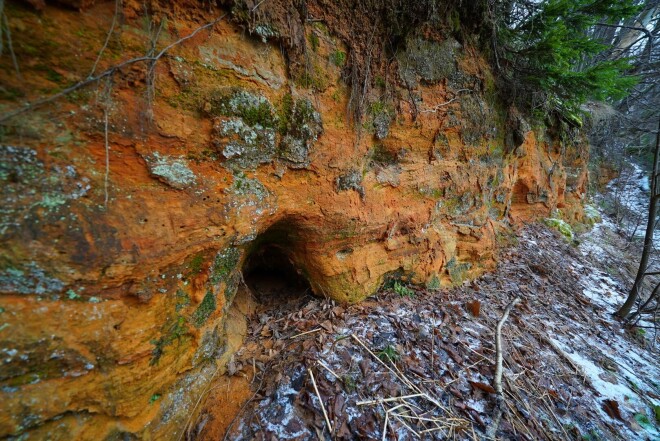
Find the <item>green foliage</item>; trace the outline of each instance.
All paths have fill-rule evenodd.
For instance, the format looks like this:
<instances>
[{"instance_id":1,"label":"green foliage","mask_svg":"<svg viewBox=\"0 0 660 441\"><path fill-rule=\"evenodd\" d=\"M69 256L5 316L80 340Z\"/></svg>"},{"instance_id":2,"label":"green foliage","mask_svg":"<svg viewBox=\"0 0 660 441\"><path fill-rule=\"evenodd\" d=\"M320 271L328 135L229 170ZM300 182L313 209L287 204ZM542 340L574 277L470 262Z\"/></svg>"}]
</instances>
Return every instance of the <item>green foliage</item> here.
<instances>
[{"instance_id":1,"label":"green foliage","mask_svg":"<svg viewBox=\"0 0 660 441\"><path fill-rule=\"evenodd\" d=\"M149 404L151 405L157 401L157 400L161 398L161 394L156 393L151 396L149 400Z\"/></svg>"},{"instance_id":2,"label":"green foliage","mask_svg":"<svg viewBox=\"0 0 660 441\"><path fill-rule=\"evenodd\" d=\"M216 309L217 306L215 296L211 290L208 290L205 296L202 301L197 308L193 313L191 318L194 326L198 328L202 326L210 316Z\"/></svg>"},{"instance_id":3,"label":"green foliage","mask_svg":"<svg viewBox=\"0 0 660 441\"><path fill-rule=\"evenodd\" d=\"M335 65L339 67L342 67L345 63L347 54L344 52L339 50L335 50L330 54L329 58L331 62Z\"/></svg>"},{"instance_id":4,"label":"green foliage","mask_svg":"<svg viewBox=\"0 0 660 441\"><path fill-rule=\"evenodd\" d=\"M388 345L376 354L382 361L389 361L394 362L400 359L400 355L396 349L393 345Z\"/></svg>"},{"instance_id":5,"label":"green foliage","mask_svg":"<svg viewBox=\"0 0 660 441\"><path fill-rule=\"evenodd\" d=\"M395 293L402 297L414 297L416 292L404 284L400 283L399 281L395 281L393 285L393 289Z\"/></svg>"},{"instance_id":6,"label":"green foliage","mask_svg":"<svg viewBox=\"0 0 660 441\"><path fill-rule=\"evenodd\" d=\"M511 83L526 86L523 96L530 101L532 92L540 89L547 94L549 104L564 115L575 116L581 104L589 99L603 100L621 98L636 81L633 77L621 75L630 65L627 60L595 60L595 56L604 50L605 46L590 35L589 30L599 22L615 23L637 11L632 0L611 1L603 0L545 0L534 5L529 15L520 22L510 16L503 17L506 25L501 28L498 37L505 63L500 59L500 65L508 65Z\"/></svg>"}]
</instances>

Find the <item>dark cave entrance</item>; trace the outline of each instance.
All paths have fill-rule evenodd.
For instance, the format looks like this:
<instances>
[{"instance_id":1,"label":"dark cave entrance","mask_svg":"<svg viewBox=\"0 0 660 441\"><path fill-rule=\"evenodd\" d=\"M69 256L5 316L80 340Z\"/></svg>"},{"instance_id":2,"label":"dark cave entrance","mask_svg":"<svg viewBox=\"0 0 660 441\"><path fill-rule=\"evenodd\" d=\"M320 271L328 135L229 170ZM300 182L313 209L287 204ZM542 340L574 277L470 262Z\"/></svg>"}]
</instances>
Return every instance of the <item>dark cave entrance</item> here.
<instances>
[{"instance_id":1,"label":"dark cave entrance","mask_svg":"<svg viewBox=\"0 0 660 441\"><path fill-rule=\"evenodd\" d=\"M271 228L256 240L253 248L246 259L243 268L243 276L247 286L261 307L269 310L299 302L313 295L310 283L303 274L302 269L297 267L292 257L295 250L286 231L289 229L281 230L282 224Z\"/></svg>"}]
</instances>

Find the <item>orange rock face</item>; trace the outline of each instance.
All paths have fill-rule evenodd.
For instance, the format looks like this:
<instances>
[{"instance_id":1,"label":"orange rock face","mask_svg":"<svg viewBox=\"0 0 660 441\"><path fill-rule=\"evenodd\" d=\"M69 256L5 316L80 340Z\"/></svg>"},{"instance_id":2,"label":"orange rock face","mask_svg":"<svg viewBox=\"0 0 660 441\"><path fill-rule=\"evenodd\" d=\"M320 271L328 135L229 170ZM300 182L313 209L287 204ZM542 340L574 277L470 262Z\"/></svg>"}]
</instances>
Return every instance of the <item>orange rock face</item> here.
<instances>
[{"instance_id":1,"label":"orange rock face","mask_svg":"<svg viewBox=\"0 0 660 441\"><path fill-rule=\"evenodd\" d=\"M208 381L220 373L239 344L248 307L234 301L244 262L265 244L278 247L317 293L344 302L357 302L376 291L387 277L401 277L436 290L493 269L498 235L517 222L534 220L558 209L571 219L578 219L586 181L586 152L540 128L532 129L514 109L503 110L495 97L492 72L474 47L450 38L411 37L397 56L396 82L378 80L364 97L365 119L357 126L346 117L352 94L341 76L347 50L329 27L309 25L310 76L294 82L287 75L287 62L267 28L252 36L227 18L172 47L154 63L124 61L160 51L220 15L185 5L167 20L161 10L146 16L140 7L126 1L122 17L113 23L114 3L101 3L81 12L47 5L39 12L22 5L5 5L20 75L6 54L1 58L2 96L0 111L4 116L28 102L55 94L82 79L108 72L100 80L1 122L0 173L2 188L0 272L0 436L26 434L53 439L94 439L131 434L148 439L178 439Z\"/></svg>"}]
</instances>

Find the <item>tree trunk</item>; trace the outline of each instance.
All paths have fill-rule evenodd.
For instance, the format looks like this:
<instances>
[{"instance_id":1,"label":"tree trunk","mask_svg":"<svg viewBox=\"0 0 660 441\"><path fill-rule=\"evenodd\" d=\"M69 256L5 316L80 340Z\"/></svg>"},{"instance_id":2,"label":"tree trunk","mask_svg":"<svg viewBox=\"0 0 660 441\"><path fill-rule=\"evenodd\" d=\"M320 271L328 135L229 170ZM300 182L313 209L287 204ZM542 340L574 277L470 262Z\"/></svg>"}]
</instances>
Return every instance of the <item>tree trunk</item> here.
<instances>
[{"instance_id":1,"label":"tree trunk","mask_svg":"<svg viewBox=\"0 0 660 441\"><path fill-rule=\"evenodd\" d=\"M657 211L657 203L659 194L657 182L658 180L658 162L660 150L660 118L658 124L658 130L656 134L656 141L654 155L654 160L650 186L651 190L650 203L648 213L647 225L642 255L636 278L626 301L616 313L619 318L626 319L629 315L634 305L638 298L648 265L648 263L653 245L654 229Z\"/></svg>"}]
</instances>

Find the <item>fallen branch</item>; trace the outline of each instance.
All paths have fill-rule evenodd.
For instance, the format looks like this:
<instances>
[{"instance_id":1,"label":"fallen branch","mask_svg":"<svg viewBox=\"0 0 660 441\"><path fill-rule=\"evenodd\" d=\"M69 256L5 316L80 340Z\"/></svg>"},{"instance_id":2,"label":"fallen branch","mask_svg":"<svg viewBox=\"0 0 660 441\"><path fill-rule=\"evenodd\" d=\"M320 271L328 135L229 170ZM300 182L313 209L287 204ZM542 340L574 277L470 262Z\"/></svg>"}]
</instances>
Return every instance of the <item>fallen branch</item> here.
<instances>
[{"instance_id":1,"label":"fallen branch","mask_svg":"<svg viewBox=\"0 0 660 441\"><path fill-rule=\"evenodd\" d=\"M496 392L496 404L492 421L486 433L487 437L491 439L494 439L500 423L504 408L504 398L502 386L502 367L503 361L501 335L501 330L511 311L516 304L520 301L520 297L516 297L507 305L499 322L497 323L495 339L496 347L496 367L494 381L494 388Z\"/></svg>"}]
</instances>

